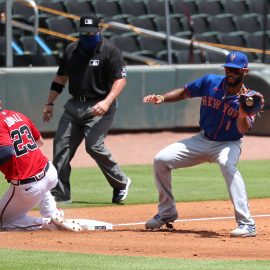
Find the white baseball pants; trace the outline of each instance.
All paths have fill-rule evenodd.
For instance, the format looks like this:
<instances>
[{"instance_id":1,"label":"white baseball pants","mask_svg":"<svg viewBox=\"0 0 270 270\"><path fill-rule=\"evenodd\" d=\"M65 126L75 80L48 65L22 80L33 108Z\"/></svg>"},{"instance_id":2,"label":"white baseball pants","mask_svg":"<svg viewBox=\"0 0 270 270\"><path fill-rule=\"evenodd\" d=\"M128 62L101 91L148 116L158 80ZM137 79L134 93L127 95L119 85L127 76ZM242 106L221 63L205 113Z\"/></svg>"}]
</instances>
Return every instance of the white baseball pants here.
<instances>
[{"instance_id":1,"label":"white baseball pants","mask_svg":"<svg viewBox=\"0 0 270 270\"><path fill-rule=\"evenodd\" d=\"M51 217L60 213L56 206L56 202L50 192L51 189L56 186L58 180L57 175L57 171L50 161L50 166L43 179L27 184L17 186L10 184L9 188L1 199L0 202L0 228L3 230L37 230L47 228ZM42 217L29 216L27 212L38 206L39 206Z\"/></svg>"}]
</instances>

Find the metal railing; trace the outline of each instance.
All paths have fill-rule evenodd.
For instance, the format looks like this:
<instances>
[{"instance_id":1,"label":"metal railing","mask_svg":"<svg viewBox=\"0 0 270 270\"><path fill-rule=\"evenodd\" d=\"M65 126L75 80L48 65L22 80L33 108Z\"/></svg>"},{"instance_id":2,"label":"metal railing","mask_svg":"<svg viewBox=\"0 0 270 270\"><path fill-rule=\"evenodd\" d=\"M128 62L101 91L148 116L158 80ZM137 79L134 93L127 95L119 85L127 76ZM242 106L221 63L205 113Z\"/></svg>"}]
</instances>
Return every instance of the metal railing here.
<instances>
[{"instance_id":1,"label":"metal railing","mask_svg":"<svg viewBox=\"0 0 270 270\"><path fill-rule=\"evenodd\" d=\"M12 27L12 12L13 0L7 0L5 1L6 7L6 11L5 9L6 14L4 20L5 18L6 26L6 66L8 67L12 67L13 65L13 61L12 46L11 46L13 34ZM35 1L33 0L18 0L18 2L26 2L33 8L35 17L34 18L34 25L33 29L34 35L38 35L39 22L39 18L37 5Z\"/></svg>"},{"instance_id":2,"label":"metal railing","mask_svg":"<svg viewBox=\"0 0 270 270\"><path fill-rule=\"evenodd\" d=\"M236 46L232 46L221 44L215 44L202 41L202 42L191 39L190 40L170 35L169 11L168 6L168 0L164 0L166 17L166 33L161 33L133 26L112 21L113 22L102 23L103 28L114 28L134 32L137 34L167 41L168 59L168 63L172 63L172 56L171 43L173 43L190 46L204 50L210 51L224 55L228 54L230 50L239 50L247 52L270 54L270 51L266 49L262 50L251 48L240 48ZM39 28L39 10L41 10L56 15L63 16L75 20L79 20L79 16L55 10L45 7L37 5L34 0L16 0L22 2L26 5L33 7L35 15L34 25L33 27L19 22L13 21L11 11L14 0L6 0L6 17L5 15L7 41L6 52L6 65L9 67L13 66L12 47L11 48L12 36L12 25L19 28L34 32L34 35L38 35L39 32L50 35L73 41L78 38L71 36L49 30L43 28ZM123 55L127 58L140 61L150 65L157 64L162 64L165 62L138 55L132 54L124 51Z\"/></svg>"}]
</instances>

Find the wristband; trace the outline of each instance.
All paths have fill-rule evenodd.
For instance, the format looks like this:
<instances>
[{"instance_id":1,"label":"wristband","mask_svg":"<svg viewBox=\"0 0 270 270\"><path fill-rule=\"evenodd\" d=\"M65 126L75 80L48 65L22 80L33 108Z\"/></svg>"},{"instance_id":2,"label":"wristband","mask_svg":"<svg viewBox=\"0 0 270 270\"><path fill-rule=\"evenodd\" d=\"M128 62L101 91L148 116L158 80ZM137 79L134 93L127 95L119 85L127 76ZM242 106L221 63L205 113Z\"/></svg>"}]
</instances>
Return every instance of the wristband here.
<instances>
[{"instance_id":1,"label":"wristband","mask_svg":"<svg viewBox=\"0 0 270 270\"><path fill-rule=\"evenodd\" d=\"M53 81L51 84L51 85L50 89L55 91L59 93L61 93L63 91L64 85L61 84L57 82Z\"/></svg>"},{"instance_id":2,"label":"wristband","mask_svg":"<svg viewBox=\"0 0 270 270\"><path fill-rule=\"evenodd\" d=\"M163 95L156 95L156 97L162 101L163 103L164 101L165 100Z\"/></svg>"},{"instance_id":3,"label":"wristband","mask_svg":"<svg viewBox=\"0 0 270 270\"><path fill-rule=\"evenodd\" d=\"M54 106L54 103L50 102L45 104L47 106Z\"/></svg>"}]
</instances>

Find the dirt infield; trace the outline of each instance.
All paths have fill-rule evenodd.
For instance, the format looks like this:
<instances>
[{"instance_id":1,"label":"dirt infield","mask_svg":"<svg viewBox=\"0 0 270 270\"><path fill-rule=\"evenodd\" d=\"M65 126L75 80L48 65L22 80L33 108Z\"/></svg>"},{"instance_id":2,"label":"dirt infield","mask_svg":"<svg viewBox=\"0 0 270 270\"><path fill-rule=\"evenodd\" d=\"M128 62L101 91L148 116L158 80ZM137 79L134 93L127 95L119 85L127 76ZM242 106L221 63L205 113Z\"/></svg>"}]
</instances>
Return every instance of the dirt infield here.
<instances>
[{"instance_id":1,"label":"dirt infield","mask_svg":"<svg viewBox=\"0 0 270 270\"><path fill-rule=\"evenodd\" d=\"M85 253L122 255L167 257L171 258L228 259L235 259L270 260L270 227L269 223L270 215L270 199L257 199L250 201L250 207L257 224L258 234L256 238L229 238L229 232L236 226L233 208L229 201L178 203L177 207L181 220L175 224L175 230L148 231L144 230L143 223L156 213L156 205L112 206L97 208L71 209L65 209L66 218L81 218L94 219L123 225L114 227L113 231L94 231L79 233L57 232L26 232L22 233L12 232L0 232L0 247L19 249L58 251ZM162 133L148 133L113 135L109 135L106 141L108 147L121 165L132 164L151 164L155 153L168 144L192 135L188 133L160 132ZM270 159L270 137L262 137L246 136L241 159ZM82 145L72 163L74 167L96 166L94 162L85 153ZM43 150L50 159L52 155L52 140L46 139ZM33 212L34 216L39 213Z\"/></svg>"},{"instance_id":2,"label":"dirt infield","mask_svg":"<svg viewBox=\"0 0 270 270\"><path fill-rule=\"evenodd\" d=\"M116 134L108 135L106 139L106 145L113 155L114 159L117 160L120 165L152 164L154 155L161 149L169 144L194 135L196 133L176 132L171 132L167 131L165 132L146 132L138 133ZM245 136L243 142L243 149L240 160L245 160L270 159L270 137L254 136ZM71 163L73 167L91 167L96 166L95 162L89 156L84 149L84 141L78 149ZM52 139L44 139L45 143L43 147L43 152L50 158L52 158Z\"/></svg>"},{"instance_id":3,"label":"dirt infield","mask_svg":"<svg viewBox=\"0 0 270 270\"><path fill-rule=\"evenodd\" d=\"M208 218L225 217L233 217L233 209L229 201L217 201L215 202L185 203L178 203L177 207L182 219L197 219L204 218L207 220L194 220L175 223L175 231L145 231L143 225L135 225L117 226L111 231L94 231L78 233L62 232L32 232L18 233L14 232L0 233L0 246L5 248L18 249L73 252L82 253L105 254L137 256L150 256L174 258L225 259L233 259L270 260L270 232L269 217L257 217L256 220L258 231L258 236L254 238L229 238L229 231L235 227L235 222L233 218L228 218L213 220ZM66 217L94 219L113 223L114 224L122 224L143 222L156 213L156 205L143 205L125 206L123 205L98 208L70 209L65 209ZM263 200L252 200L250 204L253 215L258 215L270 213L270 199Z\"/></svg>"}]
</instances>

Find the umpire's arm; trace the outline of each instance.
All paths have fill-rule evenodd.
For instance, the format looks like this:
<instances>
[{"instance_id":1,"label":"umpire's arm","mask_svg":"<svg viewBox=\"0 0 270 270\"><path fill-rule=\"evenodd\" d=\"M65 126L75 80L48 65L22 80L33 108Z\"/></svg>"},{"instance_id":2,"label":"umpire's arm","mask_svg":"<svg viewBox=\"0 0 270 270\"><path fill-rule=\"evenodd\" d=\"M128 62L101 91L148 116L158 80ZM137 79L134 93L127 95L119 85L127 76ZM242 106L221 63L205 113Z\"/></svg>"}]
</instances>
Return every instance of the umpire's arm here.
<instances>
[{"instance_id":1,"label":"umpire's arm","mask_svg":"<svg viewBox=\"0 0 270 270\"><path fill-rule=\"evenodd\" d=\"M100 116L105 114L108 110L110 106L114 101L120 94L123 90L126 85L126 79L124 78L119 79L115 80L112 86L111 90L105 99L99 102L93 106L91 113L92 115L96 116Z\"/></svg>"},{"instance_id":2,"label":"umpire's arm","mask_svg":"<svg viewBox=\"0 0 270 270\"><path fill-rule=\"evenodd\" d=\"M69 77L65 76L56 75L54 79L51 84L49 95L43 111L43 122L49 122L50 120L53 116L53 110L54 102L62 91L65 86L66 83Z\"/></svg>"}]
</instances>

